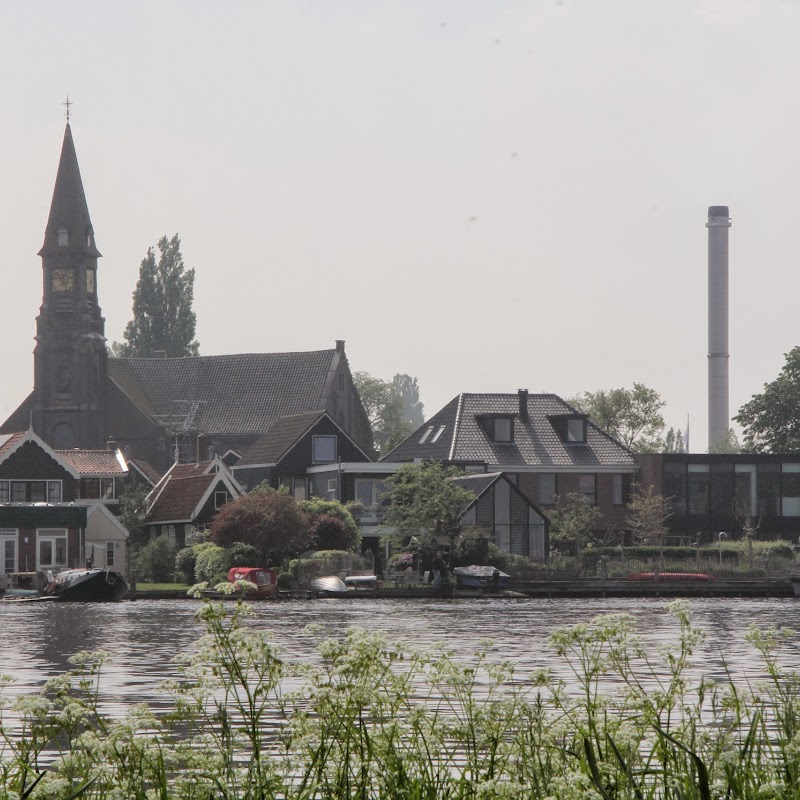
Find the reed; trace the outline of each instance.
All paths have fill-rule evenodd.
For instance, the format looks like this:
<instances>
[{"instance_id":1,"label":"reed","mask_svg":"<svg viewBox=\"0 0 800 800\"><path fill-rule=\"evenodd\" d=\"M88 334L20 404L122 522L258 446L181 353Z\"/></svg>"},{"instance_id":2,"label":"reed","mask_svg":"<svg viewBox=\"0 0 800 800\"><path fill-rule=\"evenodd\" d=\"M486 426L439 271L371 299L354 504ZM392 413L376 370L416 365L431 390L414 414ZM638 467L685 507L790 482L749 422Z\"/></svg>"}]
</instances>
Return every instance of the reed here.
<instances>
[{"instance_id":1,"label":"reed","mask_svg":"<svg viewBox=\"0 0 800 800\"><path fill-rule=\"evenodd\" d=\"M553 633L551 644L569 672L568 682L546 671L522 677L484 641L468 664L445 651L418 652L357 628L340 638L320 638L318 664L291 663L248 619L248 604L205 604L198 613L206 632L193 654L181 660L181 679L163 686L171 699L170 713L160 714L136 705L124 721L111 721L100 712L100 691L105 653L78 653L71 672L49 682L39 694L9 699L8 678L0 681L0 798L254 799L475 800L486 798L539 798L617 800L741 798L792 798L800 796L800 676L780 666L786 632L751 630L747 639L763 658L764 680L709 684L692 666L692 654L703 638L683 601L669 604L675 619L674 643L654 653L643 647L627 615L607 615Z\"/></svg>"}]
</instances>

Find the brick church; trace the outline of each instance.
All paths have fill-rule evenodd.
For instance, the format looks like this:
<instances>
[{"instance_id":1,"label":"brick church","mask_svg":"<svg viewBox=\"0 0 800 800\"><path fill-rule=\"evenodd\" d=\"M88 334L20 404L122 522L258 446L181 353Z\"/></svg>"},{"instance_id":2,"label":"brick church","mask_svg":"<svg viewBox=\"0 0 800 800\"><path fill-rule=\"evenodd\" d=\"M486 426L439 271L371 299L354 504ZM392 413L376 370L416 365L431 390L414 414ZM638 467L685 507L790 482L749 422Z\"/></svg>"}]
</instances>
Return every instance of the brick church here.
<instances>
[{"instance_id":1,"label":"brick church","mask_svg":"<svg viewBox=\"0 0 800 800\"><path fill-rule=\"evenodd\" d=\"M282 417L324 410L349 437L367 452L372 452L369 422L352 379L343 343L337 340L335 348L310 352L262 353L176 358L115 358L108 355L99 298L99 253L82 183L71 128L67 122L48 221L41 250L43 281L42 303L36 321L33 391L0 427L0 434L31 429L55 450L103 448L112 438L131 457L146 461L162 472L178 456L180 461L194 461L198 440L221 456L237 460Z\"/></svg>"}]
</instances>

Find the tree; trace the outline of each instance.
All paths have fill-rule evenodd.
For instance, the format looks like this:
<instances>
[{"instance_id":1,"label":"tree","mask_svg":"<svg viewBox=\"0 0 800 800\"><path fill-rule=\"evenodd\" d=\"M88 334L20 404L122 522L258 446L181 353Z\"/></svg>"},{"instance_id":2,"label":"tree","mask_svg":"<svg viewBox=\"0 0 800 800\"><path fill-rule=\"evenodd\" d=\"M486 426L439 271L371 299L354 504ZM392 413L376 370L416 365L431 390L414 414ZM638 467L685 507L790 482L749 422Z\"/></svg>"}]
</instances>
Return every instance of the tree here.
<instances>
[{"instance_id":1,"label":"tree","mask_svg":"<svg viewBox=\"0 0 800 800\"><path fill-rule=\"evenodd\" d=\"M312 542L311 546L321 550L342 550L355 552L359 549L361 541L361 534L358 525L349 510L344 505L337 501L329 501L316 498L301 502L300 506L308 520Z\"/></svg>"},{"instance_id":2,"label":"tree","mask_svg":"<svg viewBox=\"0 0 800 800\"><path fill-rule=\"evenodd\" d=\"M258 552L263 567L270 558L276 561L296 555L305 550L309 542L308 521L297 502L286 491L277 491L268 487L259 486L250 493L224 505L213 519L211 525L212 542L221 546L230 546L237 542L241 542L252 545Z\"/></svg>"},{"instance_id":3,"label":"tree","mask_svg":"<svg viewBox=\"0 0 800 800\"><path fill-rule=\"evenodd\" d=\"M753 541L757 534L761 523L761 519L756 506L752 501L748 484L746 493L738 491L734 499L732 508L733 514L738 526L746 538L748 546L748 567L753 570Z\"/></svg>"},{"instance_id":4,"label":"tree","mask_svg":"<svg viewBox=\"0 0 800 800\"><path fill-rule=\"evenodd\" d=\"M597 525L602 513L598 508L587 501L583 494L575 492L557 496L555 506L549 511L551 548L564 552L572 550L575 556L579 558L581 546L591 540L593 530Z\"/></svg>"},{"instance_id":5,"label":"tree","mask_svg":"<svg viewBox=\"0 0 800 800\"><path fill-rule=\"evenodd\" d=\"M192 308L195 269L185 270L179 238L176 233L170 240L164 235L158 242L159 257L157 263L153 247L148 248L147 254L141 263L136 288L133 294L133 317L126 327L124 334L125 343L114 343L111 349L113 354L128 357L152 357L159 351L165 351L168 357L196 356L199 352L199 344L195 338L196 316Z\"/></svg>"},{"instance_id":6,"label":"tree","mask_svg":"<svg viewBox=\"0 0 800 800\"><path fill-rule=\"evenodd\" d=\"M745 452L735 433L732 429L728 428L725 432L718 437L711 445L709 449L709 454L735 454Z\"/></svg>"},{"instance_id":7,"label":"tree","mask_svg":"<svg viewBox=\"0 0 800 800\"><path fill-rule=\"evenodd\" d=\"M417 379L405 374L396 374L391 381L384 381L365 372L356 372L353 377L356 386L369 419L373 434L374 443L381 456L386 454L415 430L424 422L423 405L420 401Z\"/></svg>"},{"instance_id":8,"label":"tree","mask_svg":"<svg viewBox=\"0 0 800 800\"><path fill-rule=\"evenodd\" d=\"M663 546L665 538L668 532L668 522L671 515L671 500L656 492L653 486L649 485L646 489L637 484L630 500L627 505L628 513L627 524L637 540L652 545Z\"/></svg>"},{"instance_id":9,"label":"tree","mask_svg":"<svg viewBox=\"0 0 800 800\"><path fill-rule=\"evenodd\" d=\"M791 453L800 451L800 347L795 347L785 355L786 362L777 378L773 381L764 385L764 392L754 396L742 406L734 419L743 429L744 442L746 449L758 452Z\"/></svg>"},{"instance_id":10,"label":"tree","mask_svg":"<svg viewBox=\"0 0 800 800\"><path fill-rule=\"evenodd\" d=\"M120 521L129 533L129 542L134 545L143 542L145 529L143 521L145 515L148 490L143 484L138 484L130 479L125 481L123 490L119 497L120 513Z\"/></svg>"},{"instance_id":11,"label":"tree","mask_svg":"<svg viewBox=\"0 0 800 800\"><path fill-rule=\"evenodd\" d=\"M641 383L634 383L631 389L622 388L583 393L570 400L571 404L584 413L588 414L595 424L610 435L635 452L649 453L662 451L663 443L661 435L666 423L660 411L666 404L661 398L658 392Z\"/></svg>"},{"instance_id":12,"label":"tree","mask_svg":"<svg viewBox=\"0 0 800 800\"><path fill-rule=\"evenodd\" d=\"M663 452L666 453L685 453L684 436L681 430L670 427L665 434Z\"/></svg>"},{"instance_id":13,"label":"tree","mask_svg":"<svg viewBox=\"0 0 800 800\"><path fill-rule=\"evenodd\" d=\"M431 557L444 538L450 540L451 548L460 532L460 516L474 498L473 494L456 483L451 479L461 474L455 467L446 467L437 461L426 461L420 464L405 464L385 482L389 490L388 503L384 512L384 523L390 527L394 527L401 538L417 537L420 552L426 557Z\"/></svg>"}]
</instances>

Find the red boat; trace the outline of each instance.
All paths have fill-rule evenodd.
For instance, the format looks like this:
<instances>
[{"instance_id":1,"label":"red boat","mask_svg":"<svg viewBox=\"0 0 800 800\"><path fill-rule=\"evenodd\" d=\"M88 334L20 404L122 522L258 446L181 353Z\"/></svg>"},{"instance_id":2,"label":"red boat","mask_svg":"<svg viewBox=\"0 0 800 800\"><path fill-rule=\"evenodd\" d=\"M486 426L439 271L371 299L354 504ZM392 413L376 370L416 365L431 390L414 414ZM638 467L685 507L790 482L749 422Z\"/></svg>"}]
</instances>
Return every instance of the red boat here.
<instances>
[{"instance_id":1,"label":"red boat","mask_svg":"<svg viewBox=\"0 0 800 800\"><path fill-rule=\"evenodd\" d=\"M254 584L258 587L258 594L263 595L274 595L278 593L277 578L277 570L270 568L234 567L229 570L227 578L232 583L240 580L247 581Z\"/></svg>"}]
</instances>

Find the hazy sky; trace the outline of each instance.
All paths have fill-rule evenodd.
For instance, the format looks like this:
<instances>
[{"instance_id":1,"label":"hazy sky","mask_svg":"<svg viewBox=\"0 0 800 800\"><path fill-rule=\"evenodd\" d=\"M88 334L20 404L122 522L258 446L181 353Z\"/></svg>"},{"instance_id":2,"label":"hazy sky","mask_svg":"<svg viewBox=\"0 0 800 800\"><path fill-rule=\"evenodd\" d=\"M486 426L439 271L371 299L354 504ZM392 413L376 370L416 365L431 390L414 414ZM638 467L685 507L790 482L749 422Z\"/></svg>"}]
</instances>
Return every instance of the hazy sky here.
<instances>
[{"instance_id":1,"label":"hazy sky","mask_svg":"<svg viewBox=\"0 0 800 800\"><path fill-rule=\"evenodd\" d=\"M323 349L344 338L351 368L387 378L400 371L417 376L428 415L461 391L574 393L643 381L663 394L668 424L683 428L690 411L692 451L705 451L707 422L707 206L721 204L731 208L731 413L778 373L786 351L798 344L798 249L792 243L799 213L798 110L800 3L771 0L528 0L257 1L47 2L5 3L0 30L3 120L0 130L0 226L5 247L0 328L4 351L0 420L31 391L34 322L41 300L41 247L63 133L65 94L74 100L72 127L101 259L98 286L109 341L122 337L141 260L160 235L180 233L186 265L196 269L195 306L202 354Z\"/></svg>"}]
</instances>

